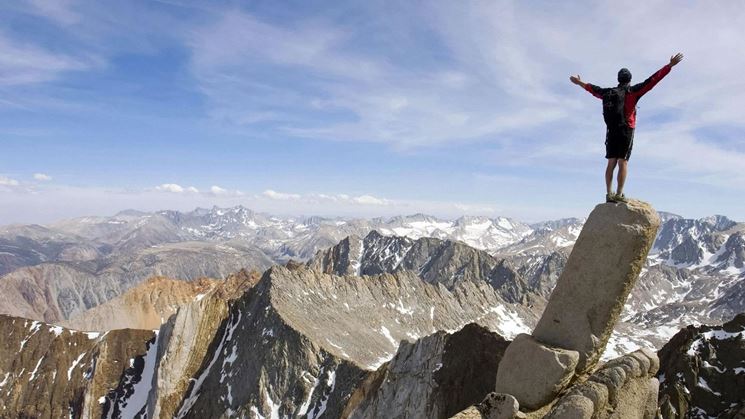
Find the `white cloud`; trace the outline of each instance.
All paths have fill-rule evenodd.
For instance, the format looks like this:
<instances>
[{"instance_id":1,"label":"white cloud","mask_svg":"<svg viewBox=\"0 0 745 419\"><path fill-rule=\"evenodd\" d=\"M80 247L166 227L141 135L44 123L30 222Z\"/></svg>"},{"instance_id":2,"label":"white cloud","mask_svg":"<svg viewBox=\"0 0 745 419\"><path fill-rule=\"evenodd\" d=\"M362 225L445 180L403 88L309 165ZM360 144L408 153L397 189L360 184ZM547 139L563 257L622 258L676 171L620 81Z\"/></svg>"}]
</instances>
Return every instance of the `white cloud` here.
<instances>
[{"instance_id":1,"label":"white cloud","mask_svg":"<svg viewBox=\"0 0 745 419\"><path fill-rule=\"evenodd\" d=\"M377 198L373 196L369 195L362 195L355 197L351 198L351 201L359 204L366 205L387 205L391 202L386 199Z\"/></svg>"},{"instance_id":2,"label":"white cloud","mask_svg":"<svg viewBox=\"0 0 745 419\"><path fill-rule=\"evenodd\" d=\"M166 183L157 186L151 190L159 192L163 192L175 194L190 195L203 195L209 197L238 197L243 196L242 192L238 190L229 190L216 185L211 186L207 191L201 191L197 188L193 186L185 187L178 184L170 183Z\"/></svg>"},{"instance_id":3,"label":"white cloud","mask_svg":"<svg viewBox=\"0 0 745 419\"><path fill-rule=\"evenodd\" d=\"M280 201L288 201L288 200L305 202L311 204L322 204L339 203L366 206L379 206L390 205L394 202L384 198L380 198L367 194L356 196L351 196L347 194L325 194L321 193L317 194L300 194L279 192L270 189L263 192L259 197Z\"/></svg>"},{"instance_id":4,"label":"white cloud","mask_svg":"<svg viewBox=\"0 0 745 419\"><path fill-rule=\"evenodd\" d=\"M224 195L228 193L229 192L225 189L215 185L213 185L212 187L211 185L210 192L214 195Z\"/></svg>"},{"instance_id":5,"label":"white cloud","mask_svg":"<svg viewBox=\"0 0 745 419\"><path fill-rule=\"evenodd\" d=\"M301 196L297 194L292 194L277 192L273 190L269 189L264 191L261 195L267 198L274 200L297 200L301 198Z\"/></svg>"},{"instance_id":6,"label":"white cloud","mask_svg":"<svg viewBox=\"0 0 745 419\"><path fill-rule=\"evenodd\" d=\"M51 181L52 179L52 177L46 174L42 173L37 173L33 174L33 176L34 179L40 181Z\"/></svg>"},{"instance_id":7,"label":"white cloud","mask_svg":"<svg viewBox=\"0 0 745 419\"><path fill-rule=\"evenodd\" d=\"M229 190L216 185L212 185L209 191L209 195L223 197L239 197L244 196L244 193L239 190Z\"/></svg>"},{"instance_id":8,"label":"white cloud","mask_svg":"<svg viewBox=\"0 0 745 419\"><path fill-rule=\"evenodd\" d=\"M17 180L4 176L0 176L0 186L10 186L14 187L19 185L19 183Z\"/></svg>"},{"instance_id":9,"label":"white cloud","mask_svg":"<svg viewBox=\"0 0 745 419\"><path fill-rule=\"evenodd\" d=\"M38 193L36 185L18 181L18 180L4 175L0 175L0 192L14 194L21 194L23 195L36 194ZM1 198L0 200L0 205L6 204Z\"/></svg>"},{"instance_id":10,"label":"white cloud","mask_svg":"<svg viewBox=\"0 0 745 419\"><path fill-rule=\"evenodd\" d=\"M184 188L178 184L166 183L155 187L155 191L174 193L182 193L184 192Z\"/></svg>"}]
</instances>

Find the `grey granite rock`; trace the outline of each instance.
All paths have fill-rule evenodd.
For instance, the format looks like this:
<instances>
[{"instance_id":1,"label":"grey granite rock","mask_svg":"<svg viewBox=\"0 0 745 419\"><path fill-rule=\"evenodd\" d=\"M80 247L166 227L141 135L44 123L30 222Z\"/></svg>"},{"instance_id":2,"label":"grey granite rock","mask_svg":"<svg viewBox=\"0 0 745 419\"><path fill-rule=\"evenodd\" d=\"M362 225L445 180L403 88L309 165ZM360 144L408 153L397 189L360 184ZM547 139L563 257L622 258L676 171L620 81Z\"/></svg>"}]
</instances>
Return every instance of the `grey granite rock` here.
<instances>
[{"instance_id":1,"label":"grey granite rock","mask_svg":"<svg viewBox=\"0 0 745 419\"><path fill-rule=\"evenodd\" d=\"M517 417L519 410L519 403L512 395L501 393L489 393L479 406L479 409L485 418L490 419L512 419Z\"/></svg>"},{"instance_id":2,"label":"grey granite rock","mask_svg":"<svg viewBox=\"0 0 745 419\"><path fill-rule=\"evenodd\" d=\"M357 418L419 418L424 419L447 418L466 407L479 402L493 389L493 380L500 359L509 342L498 335L476 324L470 324L455 333L438 332L411 343L404 340L391 361L381 366L375 374L371 374L351 397L342 417ZM506 410L498 398L489 400L500 411Z\"/></svg>"},{"instance_id":3,"label":"grey granite rock","mask_svg":"<svg viewBox=\"0 0 745 419\"><path fill-rule=\"evenodd\" d=\"M653 370L643 366L654 365L659 363L655 354L648 351L639 350L609 361L592 374L586 381L574 385L562 396L555 403L546 417L551 418L574 418L617 419L653 419L656 413L657 385Z\"/></svg>"},{"instance_id":4,"label":"grey granite rock","mask_svg":"<svg viewBox=\"0 0 745 419\"><path fill-rule=\"evenodd\" d=\"M546 419L592 419L594 412L594 406L592 401L588 398L579 394L574 394L564 398L561 404L555 407L546 417Z\"/></svg>"},{"instance_id":5,"label":"grey granite rock","mask_svg":"<svg viewBox=\"0 0 745 419\"><path fill-rule=\"evenodd\" d=\"M555 346L579 351L580 356L576 372L581 374L592 370L603 351L629 294L637 279L655 237L660 221L654 209L646 203L632 200L625 204L600 204L593 210L583 228L541 318L532 334L537 340Z\"/></svg>"},{"instance_id":6,"label":"grey granite rock","mask_svg":"<svg viewBox=\"0 0 745 419\"><path fill-rule=\"evenodd\" d=\"M536 409L550 402L569 382L572 377L579 358L579 352L545 345L526 334L519 334L507 349L498 369L495 392L510 394L516 397L522 407Z\"/></svg>"}]
</instances>

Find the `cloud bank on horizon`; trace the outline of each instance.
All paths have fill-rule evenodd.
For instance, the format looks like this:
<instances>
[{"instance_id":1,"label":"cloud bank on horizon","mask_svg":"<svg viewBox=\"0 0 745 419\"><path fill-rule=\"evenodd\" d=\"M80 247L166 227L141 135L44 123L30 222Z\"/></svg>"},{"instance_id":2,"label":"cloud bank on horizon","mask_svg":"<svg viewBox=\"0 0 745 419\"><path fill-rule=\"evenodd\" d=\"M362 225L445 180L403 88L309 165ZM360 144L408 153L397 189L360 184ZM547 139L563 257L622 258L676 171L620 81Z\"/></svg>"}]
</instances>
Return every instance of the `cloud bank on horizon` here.
<instances>
[{"instance_id":1,"label":"cloud bank on horizon","mask_svg":"<svg viewBox=\"0 0 745 419\"><path fill-rule=\"evenodd\" d=\"M599 101L568 82L570 73L599 85L613 85L619 67L628 67L639 82L665 64L672 54L681 50L687 58L641 101L627 194L652 202L657 208L696 217L719 213L744 221L745 122L741 117L745 104L744 54L736 54L745 35L745 11L737 1L699 2L652 1L627 7L617 2L389 2L210 2L170 0L109 3L75 0L51 2L33 0L0 5L0 146L0 222L38 222L85 214L111 214L127 207L148 210L242 203L259 210L310 214L375 216L417 211L452 217L462 214L507 215L524 221L583 215L604 196L602 176L604 129Z\"/></svg>"}]
</instances>

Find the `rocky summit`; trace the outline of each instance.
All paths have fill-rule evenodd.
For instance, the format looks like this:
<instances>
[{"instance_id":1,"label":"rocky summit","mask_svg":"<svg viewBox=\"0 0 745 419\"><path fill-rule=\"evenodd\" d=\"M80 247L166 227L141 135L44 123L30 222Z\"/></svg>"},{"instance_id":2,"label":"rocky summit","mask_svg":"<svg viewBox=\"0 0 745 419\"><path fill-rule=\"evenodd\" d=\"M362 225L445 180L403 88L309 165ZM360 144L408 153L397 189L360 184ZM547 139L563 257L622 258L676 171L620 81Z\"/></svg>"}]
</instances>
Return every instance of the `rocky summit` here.
<instances>
[{"instance_id":1,"label":"rocky summit","mask_svg":"<svg viewBox=\"0 0 745 419\"><path fill-rule=\"evenodd\" d=\"M545 309L533 333L536 338L548 344L578 351L580 357L577 366L577 372L582 373L592 368L602 353L629 295L639 276L660 224L657 214L648 204L633 200L624 205L600 204L591 213L578 239Z\"/></svg>"}]
</instances>

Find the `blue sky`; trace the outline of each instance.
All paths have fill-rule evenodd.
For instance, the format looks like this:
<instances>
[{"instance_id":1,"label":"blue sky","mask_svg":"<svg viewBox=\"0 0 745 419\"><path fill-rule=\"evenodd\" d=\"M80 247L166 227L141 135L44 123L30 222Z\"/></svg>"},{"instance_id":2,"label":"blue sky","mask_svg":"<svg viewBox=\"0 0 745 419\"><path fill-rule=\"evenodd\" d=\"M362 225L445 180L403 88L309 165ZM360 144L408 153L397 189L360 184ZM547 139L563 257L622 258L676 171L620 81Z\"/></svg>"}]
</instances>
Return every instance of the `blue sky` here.
<instances>
[{"instance_id":1,"label":"blue sky","mask_svg":"<svg viewBox=\"0 0 745 419\"><path fill-rule=\"evenodd\" d=\"M639 82L664 65L675 52L682 51L686 59L641 102L626 194L651 202L656 208L692 217L722 214L745 221L745 122L742 111L745 107L745 55L739 53L745 34L745 10L738 1L706 2L670 1L624 2L390 1L314 2L161 0L115 2L30 0L2 4L0 14L0 224L42 222L73 216L112 214L127 207L148 210L236 204L280 214L381 216L424 212L449 218L467 214L504 215L527 221L586 215L604 196L604 128L599 101L567 81L571 73L598 85L613 85L618 67L628 67Z\"/></svg>"}]
</instances>

